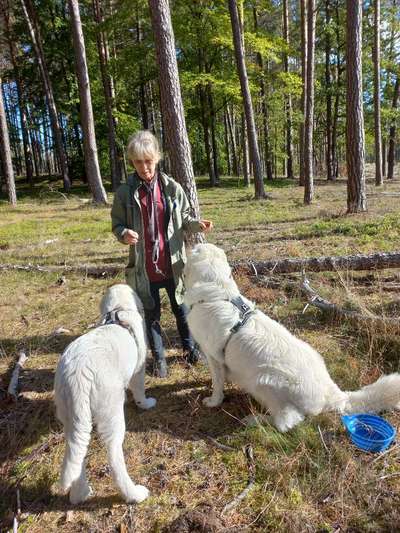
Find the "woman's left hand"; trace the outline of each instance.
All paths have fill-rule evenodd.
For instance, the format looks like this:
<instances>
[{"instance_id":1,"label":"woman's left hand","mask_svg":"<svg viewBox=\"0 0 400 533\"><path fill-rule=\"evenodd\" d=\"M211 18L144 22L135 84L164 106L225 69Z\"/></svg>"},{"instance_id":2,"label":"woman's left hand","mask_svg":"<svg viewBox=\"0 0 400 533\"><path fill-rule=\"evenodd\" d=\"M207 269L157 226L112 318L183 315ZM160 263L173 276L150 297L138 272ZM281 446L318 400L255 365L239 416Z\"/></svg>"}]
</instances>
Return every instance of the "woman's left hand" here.
<instances>
[{"instance_id":1,"label":"woman's left hand","mask_svg":"<svg viewBox=\"0 0 400 533\"><path fill-rule=\"evenodd\" d=\"M213 222L208 220L200 220L200 222L201 230L204 232L208 232L212 230L213 228Z\"/></svg>"}]
</instances>

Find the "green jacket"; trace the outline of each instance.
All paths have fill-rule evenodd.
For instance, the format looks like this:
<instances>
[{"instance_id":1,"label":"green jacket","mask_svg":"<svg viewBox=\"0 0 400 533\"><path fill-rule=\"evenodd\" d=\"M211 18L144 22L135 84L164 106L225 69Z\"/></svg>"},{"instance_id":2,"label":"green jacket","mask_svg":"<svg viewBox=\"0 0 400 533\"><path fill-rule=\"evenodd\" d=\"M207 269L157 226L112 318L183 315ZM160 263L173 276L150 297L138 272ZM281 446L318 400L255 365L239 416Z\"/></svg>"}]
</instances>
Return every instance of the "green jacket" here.
<instances>
[{"instance_id":1,"label":"green jacket","mask_svg":"<svg viewBox=\"0 0 400 533\"><path fill-rule=\"evenodd\" d=\"M130 246L128 264L125 270L126 281L137 293L146 309L154 308L154 302L150 294L150 288L149 281L145 266L145 254L141 208L138 188L142 182L136 173L128 177L127 183L120 185L115 194L111 212L112 224L112 230L119 241L123 244L122 233L125 228L135 230L139 235L139 243ZM176 288L176 300L180 305L183 301L184 286L183 281L183 269L186 262L184 239L184 231L195 233L201 231L200 223L191 216L189 203L181 185L165 174L160 173L162 186L166 202L166 237L168 241L173 275Z\"/></svg>"}]
</instances>

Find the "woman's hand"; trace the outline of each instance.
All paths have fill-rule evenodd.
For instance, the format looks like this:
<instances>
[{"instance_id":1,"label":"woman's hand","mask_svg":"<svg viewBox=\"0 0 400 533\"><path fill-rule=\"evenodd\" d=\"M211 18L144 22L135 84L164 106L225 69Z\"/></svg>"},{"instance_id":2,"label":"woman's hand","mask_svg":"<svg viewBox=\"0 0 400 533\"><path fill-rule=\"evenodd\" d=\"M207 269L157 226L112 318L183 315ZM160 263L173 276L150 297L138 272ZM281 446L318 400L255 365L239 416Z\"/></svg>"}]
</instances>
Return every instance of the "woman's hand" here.
<instances>
[{"instance_id":1,"label":"woman's hand","mask_svg":"<svg viewBox=\"0 0 400 533\"><path fill-rule=\"evenodd\" d=\"M125 244L134 245L138 242L139 238L139 237L138 233L130 229L127 229L124 233L122 237L123 241Z\"/></svg>"},{"instance_id":2,"label":"woman's hand","mask_svg":"<svg viewBox=\"0 0 400 533\"><path fill-rule=\"evenodd\" d=\"M200 222L201 230L206 233L207 232L211 231L213 228L213 222L208 220L200 220Z\"/></svg>"}]
</instances>

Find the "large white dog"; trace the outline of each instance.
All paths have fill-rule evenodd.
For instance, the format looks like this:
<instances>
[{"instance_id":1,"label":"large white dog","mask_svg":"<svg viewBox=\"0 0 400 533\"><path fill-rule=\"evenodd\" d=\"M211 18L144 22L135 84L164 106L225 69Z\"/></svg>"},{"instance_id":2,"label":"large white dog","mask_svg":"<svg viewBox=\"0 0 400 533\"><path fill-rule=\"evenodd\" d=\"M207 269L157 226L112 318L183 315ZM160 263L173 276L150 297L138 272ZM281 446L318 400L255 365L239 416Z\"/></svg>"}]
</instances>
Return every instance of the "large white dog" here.
<instances>
[{"instance_id":1,"label":"large white dog","mask_svg":"<svg viewBox=\"0 0 400 533\"><path fill-rule=\"evenodd\" d=\"M324 411L335 410L341 413L374 412L395 408L400 409L400 374L396 373L382 377L374 383L354 392L341 391L329 375L322 357L309 345L291 334L286 328L254 308L254 304L241 296L234 280L224 252L212 244L200 244L195 246L189 255L184 273L186 290L185 303L189 308L188 321L191 332L207 358L212 378L212 395L204 400L205 405L212 407L220 405L223 399L223 387L226 378L240 386L268 410L277 429L283 432L292 428L302 421L306 415L315 415Z\"/></svg>"},{"instance_id":2,"label":"large white dog","mask_svg":"<svg viewBox=\"0 0 400 533\"><path fill-rule=\"evenodd\" d=\"M143 307L135 292L126 284L117 284L107 290L100 304L100 309L104 324L94 329L73 341L62 354L55 376L55 399L57 415L64 426L66 445L60 484L64 490L70 489L70 500L73 504L83 501L91 495L91 489L87 482L85 470L85 458L90 438L93 423L107 447L109 461L114 481L127 502L140 502L148 496L148 490L143 486L134 484L127 473L122 448L125 432L124 405L126 387L131 390L136 404L143 409L149 409L156 404L155 398L146 398L144 386L145 362L147 348L143 317Z\"/></svg>"}]
</instances>

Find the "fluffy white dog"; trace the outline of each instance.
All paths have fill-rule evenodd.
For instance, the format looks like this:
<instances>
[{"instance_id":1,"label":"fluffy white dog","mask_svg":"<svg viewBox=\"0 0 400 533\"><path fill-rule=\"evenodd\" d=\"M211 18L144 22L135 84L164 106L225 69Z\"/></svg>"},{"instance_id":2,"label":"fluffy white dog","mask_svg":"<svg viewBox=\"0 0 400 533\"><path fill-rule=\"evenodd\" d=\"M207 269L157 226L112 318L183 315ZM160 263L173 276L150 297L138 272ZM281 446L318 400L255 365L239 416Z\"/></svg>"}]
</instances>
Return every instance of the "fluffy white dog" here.
<instances>
[{"instance_id":1,"label":"fluffy white dog","mask_svg":"<svg viewBox=\"0 0 400 533\"><path fill-rule=\"evenodd\" d=\"M136 404L143 409L149 409L156 404L155 398L146 398L144 386L145 362L147 348L143 317L143 306L137 295L127 284L117 284L108 289L102 299L100 309L104 324L94 329L73 341L62 354L55 376L55 399L57 415L64 426L66 445L60 484L64 490L70 489L70 500L73 504L86 500L92 493L86 478L85 467L85 458L91 434L92 424L96 425L99 433L106 445L113 478L120 491L127 502L140 502L148 496L148 490L143 486L134 484L127 473L122 447L125 431L124 404L126 387L131 390Z\"/></svg>"},{"instance_id":2,"label":"fluffy white dog","mask_svg":"<svg viewBox=\"0 0 400 533\"><path fill-rule=\"evenodd\" d=\"M184 271L186 288L185 303L189 308L188 321L191 332L207 358L212 378L212 395L204 400L205 405L212 407L220 405L223 399L223 387L226 378L240 386L270 412L272 420L277 429L283 432L292 428L302 421L306 415L315 415L324 411L335 410L341 413L374 412L395 408L400 409L400 374L396 373L382 377L374 383L354 392L341 391L329 375L322 357L309 345L291 334L286 328L254 308L254 304L242 297L234 280L224 252L212 244L199 244L193 248Z\"/></svg>"}]
</instances>

